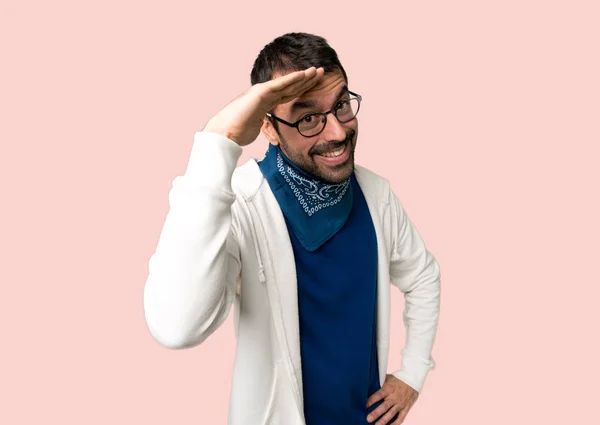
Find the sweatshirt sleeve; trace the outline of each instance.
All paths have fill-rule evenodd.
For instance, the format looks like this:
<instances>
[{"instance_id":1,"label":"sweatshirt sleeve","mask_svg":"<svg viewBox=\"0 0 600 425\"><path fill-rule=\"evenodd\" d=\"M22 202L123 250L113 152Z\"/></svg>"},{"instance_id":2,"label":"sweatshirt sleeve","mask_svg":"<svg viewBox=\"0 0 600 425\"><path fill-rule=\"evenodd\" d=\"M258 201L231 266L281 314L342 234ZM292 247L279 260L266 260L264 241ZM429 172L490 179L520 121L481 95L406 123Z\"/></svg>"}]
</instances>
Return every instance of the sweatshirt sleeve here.
<instances>
[{"instance_id":1,"label":"sweatshirt sleeve","mask_svg":"<svg viewBox=\"0 0 600 425\"><path fill-rule=\"evenodd\" d=\"M169 210L162 228L155 251L149 259L148 267L149 273L145 284L143 297L145 318L151 335L163 346L174 349L193 347L201 343L223 323L229 312L236 292L240 270L240 257L237 239L237 221L232 212L236 198L231 186L232 175L242 151L241 147L227 138L216 133L196 132L185 175L174 178L169 194Z\"/></svg>"},{"instance_id":2,"label":"sweatshirt sleeve","mask_svg":"<svg viewBox=\"0 0 600 425\"><path fill-rule=\"evenodd\" d=\"M401 368L392 374L417 391L421 391L426 377L429 371L435 368L435 362L431 355L437 330L440 307L440 297L441 293L439 264L431 253L427 249L421 237L407 215L397 197L391 192L391 207L393 212L392 217L396 218L393 224L393 233L394 239L390 267L390 275L392 283L404 293L405 303L403 318L406 331L406 339L405 346L402 351L402 359Z\"/></svg>"}]
</instances>

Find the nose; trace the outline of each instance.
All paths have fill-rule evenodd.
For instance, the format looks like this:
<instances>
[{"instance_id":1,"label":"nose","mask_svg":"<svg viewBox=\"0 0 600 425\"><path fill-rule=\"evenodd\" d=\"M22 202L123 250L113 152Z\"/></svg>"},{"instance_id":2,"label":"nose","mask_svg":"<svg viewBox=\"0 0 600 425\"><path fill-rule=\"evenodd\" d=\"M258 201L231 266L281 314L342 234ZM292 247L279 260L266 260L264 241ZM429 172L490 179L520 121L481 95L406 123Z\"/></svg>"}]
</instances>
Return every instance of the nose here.
<instances>
[{"instance_id":1,"label":"nose","mask_svg":"<svg viewBox=\"0 0 600 425\"><path fill-rule=\"evenodd\" d=\"M329 141L343 141L346 137L346 130L342 124L338 120L335 114L331 113L327 115L327 119L325 127L321 135L324 138Z\"/></svg>"}]
</instances>

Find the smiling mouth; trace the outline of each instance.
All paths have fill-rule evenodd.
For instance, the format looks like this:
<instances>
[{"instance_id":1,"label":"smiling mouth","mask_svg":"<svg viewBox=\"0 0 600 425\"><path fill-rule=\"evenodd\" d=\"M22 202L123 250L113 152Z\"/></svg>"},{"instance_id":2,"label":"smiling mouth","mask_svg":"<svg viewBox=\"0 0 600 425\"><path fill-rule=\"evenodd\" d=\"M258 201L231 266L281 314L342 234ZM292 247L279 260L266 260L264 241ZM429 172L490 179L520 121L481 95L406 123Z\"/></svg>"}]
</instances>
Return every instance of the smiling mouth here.
<instances>
[{"instance_id":1,"label":"smiling mouth","mask_svg":"<svg viewBox=\"0 0 600 425\"><path fill-rule=\"evenodd\" d=\"M337 157L343 154L345 150L348 143L346 141L346 143L342 145L342 146L335 150L320 154L319 155L324 157L331 158Z\"/></svg>"},{"instance_id":2,"label":"smiling mouth","mask_svg":"<svg viewBox=\"0 0 600 425\"><path fill-rule=\"evenodd\" d=\"M320 163L327 166L339 166L347 162L349 156L350 147L350 143L346 142L336 149L326 152L319 154L314 155L315 160Z\"/></svg>"},{"instance_id":3,"label":"smiling mouth","mask_svg":"<svg viewBox=\"0 0 600 425\"><path fill-rule=\"evenodd\" d=\"M313 154L314 155L325 157L335 157L339 156L344 153L345 147L349 144L350 140L346 140L346 141L341 143L337 148L325 152L321 152Z\"/></svg>"}]
</instances>

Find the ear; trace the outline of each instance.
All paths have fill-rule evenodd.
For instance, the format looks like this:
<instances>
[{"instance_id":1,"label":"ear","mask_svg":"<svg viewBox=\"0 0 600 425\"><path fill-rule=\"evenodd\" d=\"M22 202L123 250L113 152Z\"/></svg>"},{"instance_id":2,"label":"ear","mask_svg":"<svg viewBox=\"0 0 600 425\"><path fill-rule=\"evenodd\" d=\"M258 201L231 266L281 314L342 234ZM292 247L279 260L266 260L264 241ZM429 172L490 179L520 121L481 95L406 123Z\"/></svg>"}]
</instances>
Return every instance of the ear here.
<instances>
[{"instance_id":1,"label":"ear","mask_svg":"<svg viewBox=\"0 0 600 425\"><path fill-rule=\"evenodd\" d=\"M262 132L270 143L276 146L280 144L280 139L278 134L268 117L264 117L263 122L261 129Z\"/></svg>"}]
</instances>

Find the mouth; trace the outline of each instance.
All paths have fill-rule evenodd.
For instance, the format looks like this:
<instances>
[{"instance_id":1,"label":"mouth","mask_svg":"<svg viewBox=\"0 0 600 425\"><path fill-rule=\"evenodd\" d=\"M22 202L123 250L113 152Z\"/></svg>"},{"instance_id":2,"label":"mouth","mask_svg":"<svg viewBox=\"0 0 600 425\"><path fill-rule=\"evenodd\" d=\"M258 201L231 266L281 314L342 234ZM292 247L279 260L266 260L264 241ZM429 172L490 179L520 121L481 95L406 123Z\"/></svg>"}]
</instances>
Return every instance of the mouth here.
<instances>
[{"instance_id":1,"label":"mouth","mask_svg":"<svg viewBox=\"0 0 600 425\"><path fill-rule=\"evenodd\" d=\"M341 146L334 150L319 154L315 154L314 157L317 161L329 166L338 165L344 163L349 157L350 147L349 149L350 141L347 141Z\"/></svg>"}]
</instances>

